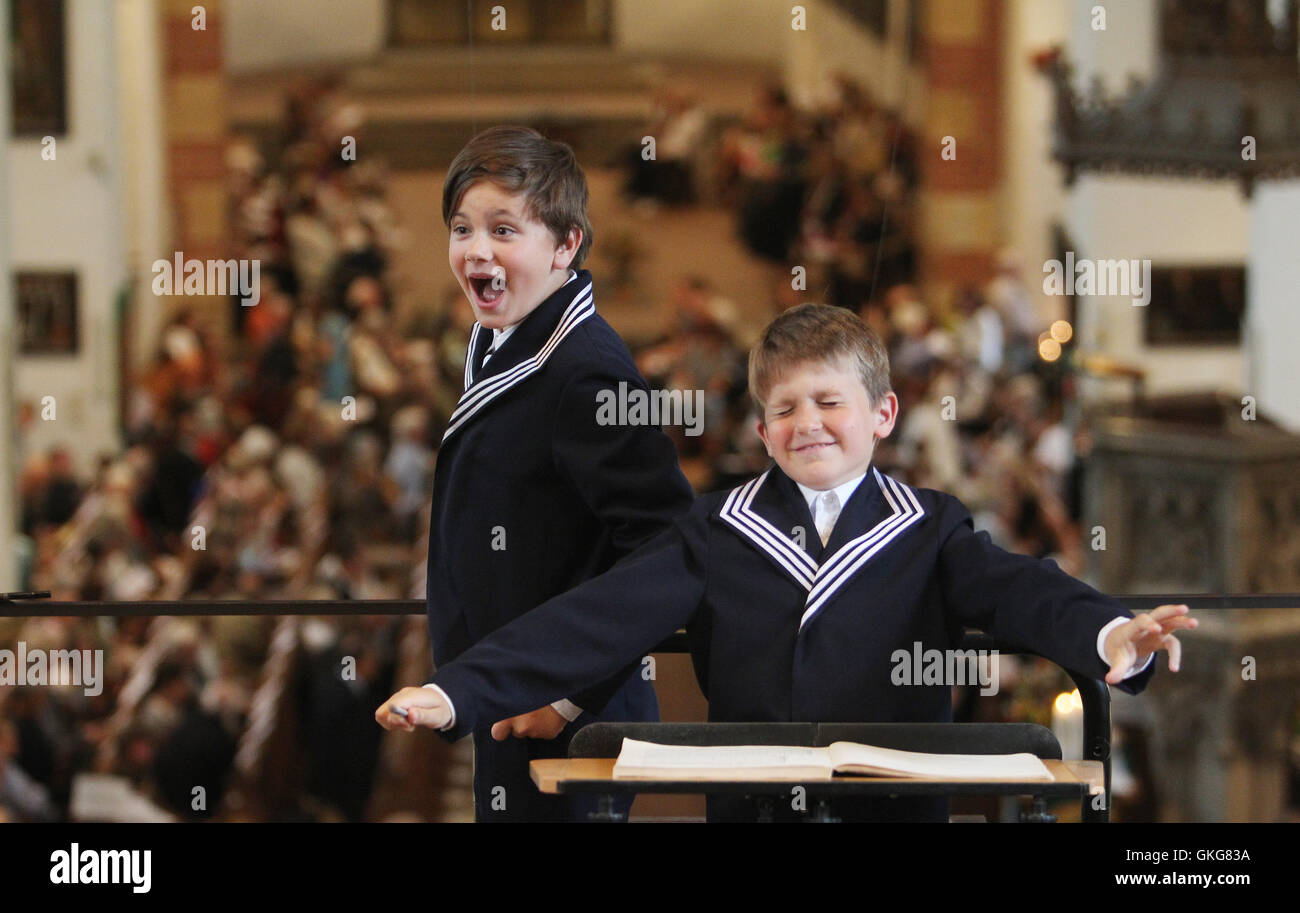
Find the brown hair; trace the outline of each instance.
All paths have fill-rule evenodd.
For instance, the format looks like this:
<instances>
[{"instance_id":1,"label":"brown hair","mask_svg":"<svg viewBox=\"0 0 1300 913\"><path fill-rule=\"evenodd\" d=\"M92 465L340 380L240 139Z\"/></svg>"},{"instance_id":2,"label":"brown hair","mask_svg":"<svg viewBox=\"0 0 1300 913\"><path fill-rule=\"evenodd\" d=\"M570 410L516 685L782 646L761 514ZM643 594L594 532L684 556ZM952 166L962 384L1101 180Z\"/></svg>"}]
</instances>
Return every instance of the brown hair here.
<instances>
[{"instance_id":1,"label":"brown hair","mask_svg":"<svg viewBox=\"0 0 1300 913\"><path fill-rule=\"evenodd\" d=\"M852 359L874 408L890 390L890 371L887 351L878 335L854 313L842 308L819 304L803 304L785 311L770 323L750 353L749 366L749 390L761 413L772 385L797 364L812 362L825 363L846 357Z\"/></svg>"},{"instance_id":2,"label":"brown hair","mask_svg":"<svg viewBox=\"0 0 1300 913\"><path fill-rule=\"evenodd\" d=\"M548 139L534 129L512 125L491 127L475 135L457 155L451 164L444 184L442 210L444 222L448 226L466 191L478 181L489 180L509 193L524 193L527 214L547 226L558 243L562 243L572 229L581 230L582 237L578 250L570 265L574 269L580 268L592 244L592 229L587 217L588 193L586 178L571 148L564 143Z\"/></svg>"}]
</instances>

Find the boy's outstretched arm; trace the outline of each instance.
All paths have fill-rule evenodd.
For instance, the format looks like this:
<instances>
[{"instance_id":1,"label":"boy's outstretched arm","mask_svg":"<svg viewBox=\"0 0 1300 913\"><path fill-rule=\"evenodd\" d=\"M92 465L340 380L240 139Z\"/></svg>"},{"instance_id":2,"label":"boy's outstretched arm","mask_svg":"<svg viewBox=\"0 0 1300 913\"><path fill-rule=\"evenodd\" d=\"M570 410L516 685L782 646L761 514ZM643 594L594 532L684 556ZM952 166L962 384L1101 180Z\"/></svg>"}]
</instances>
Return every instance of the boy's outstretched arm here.
<instances>
[{"instance_id":1,"label":"boy's outstretched arm","mask_svg":"<svg viewBox=\"0 0 1300 913\"><path fill-rule=\"evenodd\" d=\"M617 671L635 665L644 654L684 624L703 600L706 577L705 549L708 505L701 501L686 517L602 575L552 599L501 628L437 671L431 682L446 693L454 707L454 726L443 733L456 740L474 729L524 713L610 677ZM376 710L376 720L386 728L410 731L415 723L441 729L451 718L450 708L435 689L403 688ZM393 706L414 710L414 722L392 713Z\"/></svg>"},{"instance_id":2,"label":"boy's outstretched arm","mask_svg":"<svg viewBox=\"0 0 1300 913\"><path fill-rule=\"evenodd\" d=\"M694 493L680 469L674 445L657 425L614 420L600 412L600 403L619 393L621 383L634 390L648 390L629 355L595 334L582 341L600 348L600 360L607 365L621 365L622 371L606 370L584 373L567 383L552 423L555 430L552 445L556 468L571 481L584 502L608 530L617 555L623 558L643 546L687 512L694 500ZM582 691L561 696L584 710L598 714L635 668L616 669L606 681L592 682Z\"/></svg>"},{"instance_id":3,"label":"boy's outstretched arm","mask_svg":"<svg viewBox=\"0 0 1300 913\"><path fill-rule=\"evenodd\" d=\"M1123 680L1128 670L1144 663L1151 654L1160 650L1168 650L1170 672L1178 672L1181 661L1181 645L1173 632L1179 629L1194 629L1199 623L1197 619L1190 617L1188 605L1162 605L1147 613L1142 613L1107 634L1104 650L1112 666L1104 679L1111 684L1117 684Z\"/></svg>"},{"instance_id":4,"label":"boy's outstretched arm","mask_svg":"<svg viewBox=\"0 0 1300 913\"><path fill-rule=\"evenodd\" d=\"M1122 662L1132 644L1132 660L1142 653L1149 657L1155 644L1175 628L1163 629L1169 617L1186 618L1184 606L1176 615L1167 607L1155 624L1163 628L1158 637L1148 621L1137 622L1120 603L1061 570L1054 562L1008 552L993 544L986 532L974 532L971 516L959 500L944 495L939 506L939 579L945 603L961 622L990 633L1001 642L1034 651L1071 670L1100 679L1130 693L1141 692L1154 672L1154 663L1146 667ZM1109 631L1104 642L1098 639L1103 628L1121 617L1128 620ZM1174 627L1196 627L1180 621ZM1145 636L1134 638L1138 631L1147 632Z\"/></svg>"}]
</instances>

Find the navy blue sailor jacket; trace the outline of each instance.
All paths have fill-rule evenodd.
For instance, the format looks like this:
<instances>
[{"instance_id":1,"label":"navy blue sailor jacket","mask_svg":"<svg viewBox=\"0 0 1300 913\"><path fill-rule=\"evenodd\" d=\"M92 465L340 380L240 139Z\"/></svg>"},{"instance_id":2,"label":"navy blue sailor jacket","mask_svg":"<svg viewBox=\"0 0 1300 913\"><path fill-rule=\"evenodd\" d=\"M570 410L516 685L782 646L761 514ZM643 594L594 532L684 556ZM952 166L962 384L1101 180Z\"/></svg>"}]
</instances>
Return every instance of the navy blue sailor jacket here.
<instances>
[{"instance_id":1,"label":"navy blue sailor jacket","mask_svg":"<svg viewBox=\"0 0 1300 913\"><path fill-rule=\"evenodd\" d=\"M694 493L679 468L674 446L658 426L603 423L598 420L598 393L626 385L648 391L623 340L594 309L591 273L581 270L529 314L483 366L494 333L476 323L472 329L462 395L447 425L435 465L427 573L428 622L435 664L440 669L488 635L547 600L599 574L670 526L691 504ZM617 665L552 700L567 698L585 710L598 713L629 676ZM581 653L585 645L575 642L564 649Z\"/></svg>"},{"instance_id":2,"label":"navy blue sailor jacket","mask_svg":"<svg viewBox=\"0 0 1300 913\"><path fill-rule=\"evenodd\" d=\"M824 548L796 484L775 467L731 492L704 495L673 527L604 574L507 625L441 670L432 680L452 698L457 718L444 735L454 740L482 722L500 720L559 698L640 657L681 625L687 628L696 670L713 721L946 722L952 719L951 688L945 684L895 684L895 651L958 649L965 627L981 628L1001 641L1040 653L1071 670L1101 679L1109 669L1096 651L1099 630L1114 618L1131 616L1119 603L1063 572L1053 562L1007 552L973 529L972 517L958 499L942 492L911 488L872 468L846 503ZM1133 694L1143 690L1154 671L1154 663L1116 687Z\"/></svg>"}]
</instances>

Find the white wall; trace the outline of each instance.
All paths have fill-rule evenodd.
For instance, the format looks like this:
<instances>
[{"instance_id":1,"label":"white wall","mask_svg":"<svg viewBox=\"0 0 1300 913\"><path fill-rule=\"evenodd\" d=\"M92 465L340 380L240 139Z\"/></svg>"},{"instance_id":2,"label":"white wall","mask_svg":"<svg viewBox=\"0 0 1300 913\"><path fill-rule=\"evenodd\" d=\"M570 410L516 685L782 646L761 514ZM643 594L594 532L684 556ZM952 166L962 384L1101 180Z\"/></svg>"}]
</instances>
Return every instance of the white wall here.
<instances>
[{"instance_id":1,"label":"white wall","mask_svg":"<svg viewBox=\"0 0 1300 913\"><path fill-rule=\"evenodd\" d=\"M1066 194L1064 220L1078 256L1093 259L1152 259L1153 265L1246 263L1249 253L1249 204L1234 182L1084 173ZM1079 337L1081 347L1129 361L1147 371L1147 391L1204 390L1242 391L1245 383L1243 346L1147 346L1143 340L1143 310L1124 297L1081 299ZM1075 62L1078 85L1090 85L1094 73L1101 76L1109 94L1126 91L1129 73L1150 77L1157 70L1157 3L1153 0L1135 0L1106 4L1106 30L1093 30L1090 1L1069 0L1066 57ZM1030 265L1041 269L1042 258Z\"/></svg>"},{"instance_id":2,"label":"white wall","mask_svg":"<svg viewBox=\"0 0 1300 913\"><path fill-rule=\"evenodd\" d=\"M1061 167L1051 157L1055 97L1050 81L1038 72L1032 64L1032 54L1065 41L1068 27L1069 0L1035 0L1011 3L1005 6L1003 56L1002 136L1004 153L1001 194L1001 245L1017 251L1025 264L1040 264L1053 256L1052 229L1065 209L1066 195ZM1062 317L1059 301L1039 301L1044 319Z\"/></svg>"},{"instance_id":3,"label":"white wall","mask_svg":"<svg viewBox=\"0 0 1300 913\"><path fill-rule=\"evenodd\" d=\"M685 55L703 55L722 58L775 61L782 52L787 34L791 31L791 4L780 0L647 0L615 0L613 7L614 44L627 51Z\"/></svg>"},{"instance_id":4,"label":"white wall","mask_svg":"<svg viewBox=\"0 0 1300 913\"><path fill-rule=\"evenodd\" d=\"M228 72L235 73L307 63L335 63L368 58L384 49L387 29L387 3L383 0L225 0L223 7L225 53ZM776 60L782 52L791 21L790 4L781 0L616 0L612 5L614 46L632 52L698 55L745 60Z\"/></svg>"},{"instance_id":5,"label":"white wall","mask_svg":"<svg viewBox=\"0 0 1300 913\"><path fill-rule=\"evenodd\" d=\"M1083 175L1068 199L1066 225L1078 256L1093 259L1152 259L1153 265L1246 263L1249 253L1249 208L1235 183L1131 176ZM1148 372L1148 392L1218 389L1236 393L1244 385L1244 358L1241 346L1147 346L1143 340L1144 310L1122 297L1094 297L1081 303L1080 345L1134 363Z\"/></svg>"},{"instance_id":6,"label":"white wall","mask_svg":"<svg viewBox=\"0 0 1300 913\"><path fill-rule=\"evenodd\" d=\"M1300 337L1300 257L1296 254L1300 235L1300 180L1267 182L1257 186L1252 209L1250 258L1248 264L1246 339L1249 354L1244 392L1256 395L1258 411L1300 433L1300 355L1296 352Z\"/></svg>"},{"instance_id":7,"label":"white wall","mask_svg":"<svg viewBox=\"0 0 1300 913\"><path fill-rule=\"evenodd\" d=\"M797 104L807 106L833 73L841 71L854 75L882 103L889 107L903 106L905 120L913 126L920 125L924 113L925 85L923 74L908 61L906 43L907 0L890 0L888 33L882 41L834 6L822 0L805 0L807 30L799 31L790 28L790 3L778 4L784 14L783 46L780 51L786 85Z\"/></svg>"},{"instance_id":8,"label":"white wall","mask_svg":"<svg viewBox=\"0 0 1300 913\"><path fill-rule=\"evenodd\" d=\"M117 329L112 317L115 298L125 278L119 135L117 124L114 5L93 0L73 0L67 5L69 134L57 140L55 161L43 161L38 138L10 142L8 167L11 207L10 252L12 269L69 269L77 271L80 309L80 352L74 356L28 356L15 359L16 397L38 404L42 396L54 395L57 406L56 421L35 420L28 442L29 452L43 450L57 442L69 446L78 474L89 475L100 451L118 452L120 446L114 421L117 401Z\"/></svg>"},{"instance_id":9,"label":"white wall","mask_svg":"<svg viewBox=\"0 0 1300 913\"><path fill-rule=\"evenodd\" d=\"M132 370L146 367L156 346L164 316L162 299L152 293L152 264L159 256L166 256L171 230L166 193L167 172L164 147L162 102L163 80L161 56L160 17L156 0L117 0L117 64L119 76L117 102L121 117L124 212L124 247L128 260L128 270L135 274L134 322L131 354L133 358Z\"/></svg>"},{"instance_id":10,"label":"white wall","mask_svg":"<svg viewBox=\"0 0 1300 913\"><path fill-rule=\"evenodd\" d=\"M298 64L353 61L370 57L385 45L387 24L387 3L383 0L225 0L222 6L224 48L227 71L233 73Z\"/></svg>"},{"instance_id":11,"label":"white wall","mask_svg":"<svg viewBox=\"0 0 1300 913\"><path fill-rule=\"evenodd\" d=\"M1101 77L1103 85L1110 94L1126 90L1131 73L1145 80L1155 75L1158 63L1158 0L1128 0L1107 3L1096 0L1066 0L1069 21L1070 43L1068 49L1069 56L1076 66L1075 76L1081 86L1090 86L1094 75ZM1100 6L1105 9L1105 29L1093 29L1093 8ZM1018 6L1037 5L1041 0L1012 0Z\"/></svg>"}]
</instances>

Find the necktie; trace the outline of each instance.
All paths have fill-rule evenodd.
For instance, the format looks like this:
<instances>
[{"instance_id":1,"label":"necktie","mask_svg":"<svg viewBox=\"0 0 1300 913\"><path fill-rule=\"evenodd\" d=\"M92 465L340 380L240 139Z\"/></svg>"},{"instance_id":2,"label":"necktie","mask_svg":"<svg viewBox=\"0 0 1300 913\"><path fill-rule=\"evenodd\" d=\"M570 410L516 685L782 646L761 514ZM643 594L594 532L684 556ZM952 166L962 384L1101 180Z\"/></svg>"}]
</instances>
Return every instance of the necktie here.
<instances>
[{"instance_id":1,"label":"necktie","mask_svg":"<svg viewBox=\"0 0 1300 913\"><path fill-rule=\"evenodd\" d=\"M485 354L480 366L480 372L485 367L487 362L494 353L496 348L495 340Z\"/></svg>"},{"instance_id":2,"label":"necktie","mask_svg":"<svg viewBox=\"0 0 1300 913\"><path fill-rule=\"evenodd\" d=\"M815 521L823 546L828 542L840 512L841 505L834 490L821 493L816 500L817 512Z\"/></svg>"}]
</instances>

